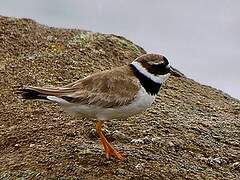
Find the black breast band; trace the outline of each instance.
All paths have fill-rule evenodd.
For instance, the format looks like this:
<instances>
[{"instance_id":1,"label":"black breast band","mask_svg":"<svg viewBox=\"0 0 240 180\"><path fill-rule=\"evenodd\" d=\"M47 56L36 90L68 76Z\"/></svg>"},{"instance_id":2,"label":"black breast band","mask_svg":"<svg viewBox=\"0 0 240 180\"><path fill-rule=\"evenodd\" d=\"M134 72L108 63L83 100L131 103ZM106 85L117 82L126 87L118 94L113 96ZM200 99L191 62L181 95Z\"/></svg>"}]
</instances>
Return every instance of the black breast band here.
<instances>
[{"instance_id":1,"label":"black breast band","mask_svg":"<svg viewBox=\"0 0 240 180\"><path fill-rule=\"evenodd\" d=\"M132 69L134 74L139 80L142 86L143 86L147 93L149 93L151 95L157 95L157 94L159 91L162 84L161 83L157 83L152 80L139 71L134 65L130 64L131 69Z\"/></svg>"}]
</instances>

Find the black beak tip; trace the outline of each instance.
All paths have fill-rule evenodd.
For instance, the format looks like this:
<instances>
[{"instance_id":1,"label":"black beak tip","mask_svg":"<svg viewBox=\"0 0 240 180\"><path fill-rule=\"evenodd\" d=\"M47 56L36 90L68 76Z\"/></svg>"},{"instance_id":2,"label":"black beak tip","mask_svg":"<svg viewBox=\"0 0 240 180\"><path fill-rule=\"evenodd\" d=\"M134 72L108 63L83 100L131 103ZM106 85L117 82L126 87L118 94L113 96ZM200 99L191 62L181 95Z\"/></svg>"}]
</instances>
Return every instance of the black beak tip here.
<instances>
[{"instance_id":1,"label":"black beak tip","mask_svg":"<svg viewBox=\"0 0 240 180\"><path fill-rule=\"evenodd\" d=\"M170 73L172 74L174 71L171 65L170 67Z\"/></svg>"},{"instance_id":2,"label":"black beak tip","mask_svg":"<svg viewBox=\"0 0 240 180\"><path fill-rule=\"evenodd\" d=\"M171 66L170 67L170 73L172 76L179 77L187 77L185 75L178 70L174 68Z\"/></svg>"}]
</instances>

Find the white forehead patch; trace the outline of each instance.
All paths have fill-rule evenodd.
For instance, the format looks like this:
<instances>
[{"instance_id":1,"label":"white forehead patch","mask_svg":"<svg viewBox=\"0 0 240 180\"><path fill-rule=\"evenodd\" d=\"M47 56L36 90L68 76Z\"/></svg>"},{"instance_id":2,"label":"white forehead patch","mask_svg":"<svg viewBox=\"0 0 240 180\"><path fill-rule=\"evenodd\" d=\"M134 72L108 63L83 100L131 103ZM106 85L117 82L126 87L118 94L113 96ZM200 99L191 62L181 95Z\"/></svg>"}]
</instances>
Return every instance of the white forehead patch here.
<instances>
[{"instance_id":1,"label":"white forehead patch","mask_svg":"<svg viewBox=\"0 0 240 180\"><path fill-rule=\"evenodd\" d=\"M145 76L149 78L153 81L157 83L161 83L162 84L167 80L170 75L170 73L164 75L160 75L156 76L157 75L152 74L145 69L139 62L135 61L134 60L131 64L141 73L145 75Z\"/></svg>"}]
</instances>

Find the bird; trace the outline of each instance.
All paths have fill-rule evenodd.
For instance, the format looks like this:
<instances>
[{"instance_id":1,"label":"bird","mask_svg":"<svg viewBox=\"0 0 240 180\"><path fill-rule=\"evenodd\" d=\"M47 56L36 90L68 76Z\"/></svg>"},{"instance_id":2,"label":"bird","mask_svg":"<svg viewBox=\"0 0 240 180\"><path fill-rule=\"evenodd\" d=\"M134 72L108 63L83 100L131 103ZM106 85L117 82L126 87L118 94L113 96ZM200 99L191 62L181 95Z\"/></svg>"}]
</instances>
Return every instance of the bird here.
<instances>
[{"instance_id":1,"label":"bird","mask_svg":"<svg viewBox=\"0 0 240 180\"><path fill-rule=\"evenodd\" d=\"M64 86L58 87L37 87L31 86L20 89L22 99L29 100L42 100L55 103L63 107L67 111L76 113L81 116L96 119L96 131L104 150L107 159L112 157L122 161L124 158L124 153L117 151L104 135L102 130L104 122L120 118L128 118L128 117L142 112L151 106L159 92L160 89L165 81L167 80L171 73L171 67L168 60L165 56L158 54L143 54L135 59L129 64L103 71L97 72Z\"/></svg>"}]
</instances>

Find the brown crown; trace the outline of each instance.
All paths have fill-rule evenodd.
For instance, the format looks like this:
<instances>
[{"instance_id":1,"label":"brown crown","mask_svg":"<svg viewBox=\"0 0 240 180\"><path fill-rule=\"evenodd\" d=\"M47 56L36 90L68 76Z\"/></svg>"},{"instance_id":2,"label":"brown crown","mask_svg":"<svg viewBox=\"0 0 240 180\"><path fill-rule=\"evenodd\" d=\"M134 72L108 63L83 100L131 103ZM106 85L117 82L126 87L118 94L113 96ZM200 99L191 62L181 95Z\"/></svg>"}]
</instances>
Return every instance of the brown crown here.
<instances>
[{"instance_id":1,"label":"brown crown","mask_svg":"<svg viewBox=\"0 0 240 180\"><path fill-rule=\"evenodd\" d=\"M144 54L136 59L135 61L139 62L147 71L155 75L163 75L169 73L170 69L167 66L169 63L166 57L163 56L158 54Z\"/></svg>"}]
</instances>

